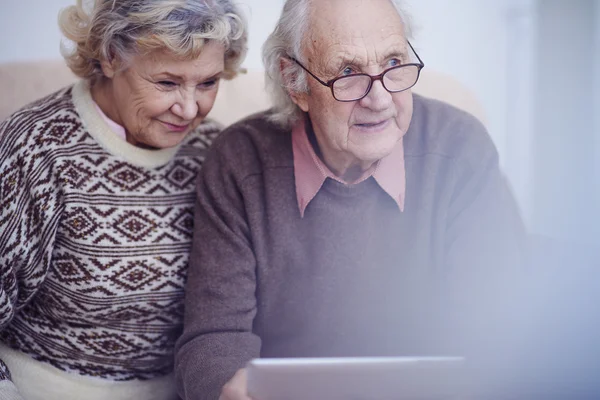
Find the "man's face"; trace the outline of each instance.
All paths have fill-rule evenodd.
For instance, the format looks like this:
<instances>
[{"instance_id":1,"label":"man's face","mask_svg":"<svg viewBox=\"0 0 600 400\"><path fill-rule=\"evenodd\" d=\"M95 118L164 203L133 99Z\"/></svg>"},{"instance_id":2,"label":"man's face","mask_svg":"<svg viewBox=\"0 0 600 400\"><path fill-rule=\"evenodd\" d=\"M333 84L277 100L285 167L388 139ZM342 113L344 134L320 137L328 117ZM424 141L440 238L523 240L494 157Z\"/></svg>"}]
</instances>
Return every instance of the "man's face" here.
<instances>
[{"instance_id":1,"label":"man's face","mask_svg":"<svg viewBox=\"0 0 600 400\"><path fill-rule=\"evenodd\" d=\"M410 62L409 58L410 51L405 37L401 18L389 0L333 0L318 3L318 10L313 10L307 35L304 44L305 66L325 82L340 76L356 73L378 74L391 67ZM410 90L392 94L386 91L380 81L374 82L369 94L361 100L350 102L342 102L335 100L329 88L322 85L311 77L307 77L310 93L292 96L303 111L308 112L324 161L333 172L342 177L353 169L368 170L375 162L389 154L407 130L412 116L412 95Z\"/></svg>"}]
</instances>

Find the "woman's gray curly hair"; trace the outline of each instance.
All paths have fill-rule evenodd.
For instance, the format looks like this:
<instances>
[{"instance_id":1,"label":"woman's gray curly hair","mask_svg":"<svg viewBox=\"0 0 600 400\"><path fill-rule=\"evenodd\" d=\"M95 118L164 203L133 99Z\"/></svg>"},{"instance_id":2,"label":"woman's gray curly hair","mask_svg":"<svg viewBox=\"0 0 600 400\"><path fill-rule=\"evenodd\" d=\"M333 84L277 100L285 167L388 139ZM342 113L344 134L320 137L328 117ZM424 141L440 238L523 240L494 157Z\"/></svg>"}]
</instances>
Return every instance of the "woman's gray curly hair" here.
<instances>
[{"instance_id":1,"label":"woman's gray curly hair","mask_svg":"<svg viewBox=\"0 0 600 400\"><path fill-rule=\"evenodd\" d=\"M92 0L91 9L87 10L83 0L77 0L76 4L63 9L59 15L59 25L63 34L74 46L70 50L63 46L62 51L67 64L75 75L93 82L103 76L100 64L102 60L117 60L125 67L133 56L159 50L165 50L182 59L193 59L198 57L206 41L217 41L223 43L226 49L224 78L231 78L236 75L247 51L247 25L245 17L231 0Z\"/></svg>"},{"instance_id":2,"label":"woman's gray curly hair","mask_svg":"<svg viewBox=\"0 0 600 400\"><path fill-rule=\"evenodd\" d=\"M303 93L308 91L307 76L304 70L295 63L288 63L282 72L280 65L281 58L293 57L301 62L305 62L302 52L302 44L310 19L310 7L312 0L287 0L284 5L283 10L274 30L267 39L262 49L262 56L265 69L265 78L266 88L271 98L274 112L270 117L273 121L287 128L303 114L291 98L289 92ZM390 0L395 7L403 23L406 38L412 38L411 18L404 7L402 0Z\"/></svg>"}]
</instances>

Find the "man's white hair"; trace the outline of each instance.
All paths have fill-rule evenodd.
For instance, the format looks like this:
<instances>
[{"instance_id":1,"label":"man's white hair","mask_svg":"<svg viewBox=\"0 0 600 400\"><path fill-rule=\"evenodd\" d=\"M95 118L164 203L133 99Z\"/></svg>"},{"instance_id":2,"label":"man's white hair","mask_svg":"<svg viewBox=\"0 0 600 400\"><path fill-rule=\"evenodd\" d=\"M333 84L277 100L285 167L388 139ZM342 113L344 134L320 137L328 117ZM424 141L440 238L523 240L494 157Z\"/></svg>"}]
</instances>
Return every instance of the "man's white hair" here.
<instances>
[{"instance_id":1,"label":"man's white hair","mask_svg":"<svg viewBox=\"0 0 600 400\"><path fill-rule=\"evenodd\" d=\"M299 93L308 92L307 75L304 70L295 63L288 63L282 72L280 64L282 58L293 57L301 62L305 62L301 51L303 42L310 20L310 8L312 0L287 0L284 5L283 10L274 30L269 36L263 46L262 51L263 62L265 67L265 78L266 88L274 106L274 113L271 118L275 122L283 126L289 127L303 113L292 100L289 93L294 92ZM395 7L403 23L405 37L410 39L412 36L411 19L405 8L402 0L390 0Z\"/></svg>"}]
</instances>

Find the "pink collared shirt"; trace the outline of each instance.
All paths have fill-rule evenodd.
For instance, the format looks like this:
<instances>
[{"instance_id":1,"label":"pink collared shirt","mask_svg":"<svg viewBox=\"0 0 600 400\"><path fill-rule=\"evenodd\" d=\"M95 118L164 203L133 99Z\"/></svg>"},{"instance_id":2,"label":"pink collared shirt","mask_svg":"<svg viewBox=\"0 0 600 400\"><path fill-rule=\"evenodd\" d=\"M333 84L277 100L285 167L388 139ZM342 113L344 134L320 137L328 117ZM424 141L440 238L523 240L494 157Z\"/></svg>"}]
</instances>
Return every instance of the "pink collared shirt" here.
<instances>
[{"instance_id":1,"label":"pink collared shirt","mask_svg":"<svg viewBox=\"0 0 600 400\"><path fill-rule=\"evenodd\" d=\"M344 184L348 184L334 174L316 154L308 138L304 118L294 125L292 132L292 145L294 164L295 183L298 205L302 218L307 206L317 194L328 177ZM400 211L404 211L405 190L406 184L403 139L401 138L390 154L379 161L373 171L360 178L355 184L362 182L372 176L378 184L396 203Z\"/></svg>"},{"instance_id":2,"label":"pink collared shirt","mask_svg":"<svg viewBox=\"0 0 600 400\"><path fill-rule=\"evenodd\" d=\"M113 132L118 136L124 140L126 140L126 132L124 127L115 122L106 115L101 109L96 102L94 102L95 108L105 121L111 130Z\"/></svg>"}]
</instances>

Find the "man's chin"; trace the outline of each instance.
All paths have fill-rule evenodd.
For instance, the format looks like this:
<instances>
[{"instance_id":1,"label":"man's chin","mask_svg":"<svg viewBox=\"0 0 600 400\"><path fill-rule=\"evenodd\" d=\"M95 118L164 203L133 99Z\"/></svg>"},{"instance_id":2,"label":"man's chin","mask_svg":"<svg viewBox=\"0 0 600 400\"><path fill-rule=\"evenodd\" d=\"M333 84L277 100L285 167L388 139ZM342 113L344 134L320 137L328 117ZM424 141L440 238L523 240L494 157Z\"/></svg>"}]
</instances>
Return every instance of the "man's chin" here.
<instances>
[{"instance_id":1,"label":"man's chin","mask_svg":"<svg viewBox=\"0 0 600 400\"><path fill-rule=\"evenodd\" d=\"M362 164L365 165L372 164L377 162L391 154L392 151L376 151L378 152L372 151L374 152L364 153L360 154L359 158Z\"/></svg>"},{"instance_id":2,"label":"man's chin","mask_svg":"<svg viewBox=\"0 0 600 400\"><path fill-rule=\"evenodd\" d=\"M365 144L360 148L361 159L365 161L369 161L371 160L378 161L383 158L384 158L392 153L398 143L398 139L394 140L387 139L387 140L378 141L377 143L373 143Z\"/></svg>"}]
</instances>

